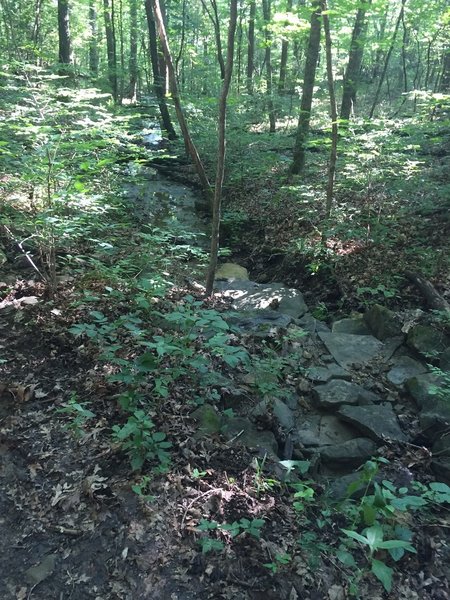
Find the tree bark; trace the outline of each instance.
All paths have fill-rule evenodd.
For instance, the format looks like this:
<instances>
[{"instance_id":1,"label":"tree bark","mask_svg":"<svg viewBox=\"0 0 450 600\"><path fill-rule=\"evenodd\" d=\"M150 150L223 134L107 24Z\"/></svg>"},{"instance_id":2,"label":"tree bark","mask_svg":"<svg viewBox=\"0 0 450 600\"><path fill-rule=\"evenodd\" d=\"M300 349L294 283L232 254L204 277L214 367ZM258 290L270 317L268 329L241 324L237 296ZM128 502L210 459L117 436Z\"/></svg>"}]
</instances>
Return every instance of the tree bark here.
<instances>
[{"instance_id":1,"label":"tree bark","mask_svg":"<svg viewBox=\"0 0 450 600\"><path fill-rule=\"evenodd\" d=\"M265 47L266 84L267 102L269 121L269 132L274 133L276 129L276 118L273 100L272 79L271 51L272 37L269 27L271 16L271 0L262 0L263 17L265 22L265 31L264 31Z\"/></svg>"},{"instance_id":2,"label":"tree bark","mask_svg":"<svg viewBox=\"0 0 450 600\"><path fill-rule=\"evenodd\" d=\"M248 41L247 64L247 93L252 96L253 93L253 83L254 65L255 43L255 28L256 6L256 1L252 0L250 4L250 9L248 29Z\"/></svg>"},{"instance_id":3,"label":"tree bark","mask_svg":"<svg viewBox=\"0 0 450 600\"><path fill-rule=\"evenodd\" d=\"M162 13L161 11L160 0L147 0L151 5L158 29L158 33L164 55L168 70L170 88L177 116L186 146L194 164L206 198L211 201L212 197L212 189L196 147L191 137L189 129L182 109L175 72Z\"/></svg>"},{"instance_id":4,"label":"tree bark","mask_svg":"<svg viewBox=\"0 0 450 600\"><path fill-rule=\"evenodd\" d=\"M167 133L169 139L173 140L177 137L172 123L168 109L162 80L159 69L158 48L156 28L153 10L151 0L145 0L145 6L149 38L150 62L151 62L153 78L153 90L157 100L160 112L163 128Z\"/></svg>"},{"instance_id":5,"label":"tree bark","mask_svg":"<svg viewBox=\"0 0 450 600\"><path fill-rule=\"evenodd\" d=\"M220 29L220 25L218 13L217 4L215 0L209 0L211 5L211 11L207 4L206 0L201 0L201 3L211 22L212 23L215 35L217 56L218 61L220 69L220 74L222 81L225 77L225 64L223 56L221 36Z\"/></svg>"},{"instance_id":6,"label":"tree bark","mask_svg":"<svg viewBox=\"0 0 450 600\"><path fill-rule=\"evenodd\" d=\"M94 0L90 0L89 5L89 67L90 73L94 76L98 76L99 56L98 52L97 35L98 35L97 28L97 13Z\"/></svg>"},{"instance_id":7,"label":"tree bark","mask_svg":"<svg viewBox=\"0 0 450 600\"><path fill-rule=\"evenodd\" d=\"M396 23L387 55L386 55L384 64L377 88L372 106L370 111L369 118L370 120L373 116L379 99L380 94L384 81L389 63L395 44L396 39L400 24L402 22L405 6L407 0L401 0L402 3Z\"/></svg>"},{"instance_id":8,"label":"tree bark","mask_svg":"<svg viewBox=\"0 0 450 600\"><path fill-rule=\"evenodd\" d=\"M206 294L211 295L213 288L214 279L217 263L219 244L222 191L224 175L225 156L226 146L226 109L233 68L234 43L237 19L237 8L238 0L230 0L230 15L227 45L227 56L225 68L225 76L223 81L219 104L218 127L218 153L214 194L210 260L208 271L206 286Z\"/></svg>"},{"instance_id":9,"label":"tree bark","mask_svg":"<svg viewBox=\"0 0 450 600\"><path fill-rule=\"evenodd\" d=\"M343 94L340 113L341 120L349 120L351 113L354 108L356 101L356 96L359 82L360 72L364 48L364 38L366 27L366 12L368 7L371 3L371 0L362 0L362 3L357 13L353 29L348 62L344 77L343 88Z\"/></svg>"},{"instance_id":10,"label":"tree bark","mask_svg":"<svg viewBox=\"0 0 450 600\"><path fill-rule=\"evenodd\" d=\"M62 65L71 65L73 62L72 48L71 43L69 19L69 9L68 0L58 0L58 25L59 47L59 63ZM66 68L62 67L61 73L67 72Z\"/></svg>"},{"instance_id":11,"label":"tree bark","mask_svg":"<svg viewBox=\"0 0 450 600\"><path fill-rule=\"evenodd\" d=\"M117 68L116 47L116 42L114 33L113 20L112 3L111 6L109 0L103 0L104 19L105 25L105 31L107 47L108 73L108 77L110 84L114 101L117 102L118 98Z\"/></svg>"},{"instance_id":12,"label":"tree bark","mask_svg":"<svg viewBox=\"0 0 450 600\"><path fill-rule=\"evenodd\" d=\"M286 93L287 62L289 45L289 40L283 39L281 48L280 67L278 87L278 93L281 94ZM287 0L286 9L288 13L292 12L293 4L293 0Z\"/></svg>"},{"instance_id":13,"label":"tree bark","mask_svg":"<svg viewBox=\"0 0 450 600\"><path fill-rule=\"evenodd\" d=\"M444 51L442 71L440 80L440 84L439 88L441 93L448 93L450 90L450 47L447 47Z\"/></svg>"},{"instance_id":14,"label":"tree bark","mask_svg":"<svg viewBox=\"0 0 450 600\"><path fill-rule=\"evenodd\" d=\"M311 23L304 74L303 90L298 124L294 149L294 158L290 170L290 175L299 174L304 170L306 156L305 149L306 140L309 132L312 102L316 71L320 48L320 37L321 33L320 8L321 4L320 0L314 0L313 5L313 11L311 17Z\"/></svg>"},{"instance_id":15,"label":"tree bark","mask_svg":"<svg viewBox=\"0 0 450 600\"><path fill-rule=\"evenodd\" d=\"M327 11L327 2L324 0L322 2L322 14L325 36L326 54L327 78L330 102L332 129L332 141L328 169L328 178L326 194L326 214L327 220L331 214L334 189L334 184L336 168L338 136L338 118L333 71L332 54L332 43L329 19Z\"/></svg>"},{"instance_id":16,"label":"tree bark","mask_svg":"<svg viewBox=\"0 0 450 600\"><path fill-rule=\"evenodd\" d=\"M129 37L130 45L129 70L129 75L130 77L129 82L128 97L132 102L136 101L137 93L138 70L137 57L138 40L137 37L137 27L138 23L137 16L137 0L130 0L130 39Z\"/></svg>"}]
</instances>

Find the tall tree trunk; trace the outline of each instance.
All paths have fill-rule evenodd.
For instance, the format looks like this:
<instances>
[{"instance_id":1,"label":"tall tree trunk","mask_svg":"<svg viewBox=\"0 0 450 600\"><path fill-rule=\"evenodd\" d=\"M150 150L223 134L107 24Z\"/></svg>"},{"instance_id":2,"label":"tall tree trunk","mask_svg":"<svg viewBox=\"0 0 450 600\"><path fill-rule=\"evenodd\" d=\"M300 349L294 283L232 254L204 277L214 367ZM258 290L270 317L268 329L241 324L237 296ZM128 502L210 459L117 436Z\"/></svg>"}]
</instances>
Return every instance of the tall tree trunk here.
<instances>
[{"instance_id":1,"label":"tall tree trunk","mask_svg":"<svg viewBox=\"0 0 450 600\"><path fill-rule=\"evenodd\" d=\"M334 189L334 184L336 168L338 135L338 118L334 79L333 73L332 50L332 43L329 19L327 10L327 4L326 0L322 0L322 14L325 36L326 56L327 78L330 102L332 129L332 141L328 169L328 178L326 194L326 217L329 218L331 213Z\"/></svg>"},{"instance_id":2,"label":"tall tree trunk","mask_svg":"<svg viewBox=\"0 0 450 600\"><path fill-rule=\"evenodd\" d=\"M255 28L256 6L256 1L252 0L250 3L250 9L248 29L248 41L247 64L247 91L249 95L253 94L253 83L254 65L255 43Z\"/></svg>"},{"instance_id":3,"label":"tall tree trunk","mask_svg":"<svg viewBox=\"0 0 450 600\"><path fill-rule=\"evenodd\" d=\"M274 133L276 129L276 120L273 100L272 79L271 49L272 37L269 27L271 16L271 0L262 0L263 17L265 22L264 38L265 40L265 55L266 77L267 102L269 121L269 132Z\"/></svg>"},{"instance_id":4,"label":"tall tree trunk","mask_svg":"<svg viewBox=\"0 0 450 600\"><path fill-rule=\"evenodd\" d=\"M97 13L94 0L90 0L89 5L89 67L90 73L94 76L98 75L99 58L98 49L97 38L98 34L97 27Z\"/></svg>"},{"instance_id":5,"label":"tall tree trunk","mask_svg":"<svg viewBox=\"0 0 450 600\"><path fill-rule=\"evenodd\" d=\"M165 93L162 80L159 69L158 44L154 15L151 0L145 0L145 6L147 21L149 36L149 41L150 59L152 68L153 80L153 87L155 95L157 99L159 108L164 130L166 131L169 139L176 139L176 134L170 116L167 105Z\"/></svg>"},{"instance_id":6,"label":"tall tree trunk","mask_svg":"<svg viewBox=\"0 0 450 600\"><path fill-rule=\"evenodd\" d=\"M286 92L287 62L289 43L287 39L283 39L281 49L280 67L278 87L278 93L282 94ZM286 10L288 13L292 12L293 4L293 0L287 0Z\"/></svg>"},{"instance_id":7,"label":"tall tree trunk","mask_svg":"<svg viewBox=\"0 0 450 600\"><path fill-rule=\"evenodd\" d=\"M225 77L225 64L223 56L221 37L220 28L220 24L217 5L216 0L209 0L211 6L211 10L208 6L206 0L201 0L202 5L210 20L213 26L215 36L216 44L217 57L220 69L220 74L222 81Z\"/></svg>"},{"instance_id":8,"label":"tall tree trunk","mask_svg":"<svg viewBox=\"0 0 450 600\"><path fill-rule=\"evenodd\" d=\"M118 92L119 102L121 102L124 95L124 89L125 67L124 44L123 21L123 4L122 0L119 0L119 13L118 17L119 35L120 66L118 77Z\"/></svg>"},{"instance_id":9,"label":"tall tree trunk","mask_svg":"<svg viewBox=\"0 0 450 600\"><path fill-rule=\"evenodd\" d=\"M129 75L130 77L129 82L128 97L132 102L136 102L137 92L138 70L137 58L138 40L138 35L137 28L138 30L137 9L137 0L130 0L130 46L129 69Z\"/></svg>"},{"instance_id":10,"label":"tall tree trunk","mask_svg":"<svg viewBox=\"0 0 450 600\"><path fill-rule=\"evenodd\" d=\"M343 88L343 94L340 113L341 120L349 120L353 108L354 109L359 80L364 48L364 39L366 27L366 12L368 7L371 3L371 0L362 0L362 4L358 9L353 29L348 62L344 77Z\"/></svg>"},{"instance_id":11,"label":"tall tree trunk","mask_svg":"<svg viewBox=\"0 0 450 600\"><path fill-rule=\"evenodd\" d=\"M41 64L41 59L38 54L37 50L39 49L40 40L41 22L42 10L43 0L36 0L35 7L35 16L33 25L31 33L31 41L33 45L36 64Z\"/></svg>"},{"instance_id":12,"label":"tall tree trunk","mask_svg":"<svg viewBox=\"0 0 450 600\"><path fill-rule=\"evenodd\" d=\"M70 32L69 19L69 9L68 0L58 0L58 25L59 47L59 63L63 65L71 65L73 61ZM60 72L63 73L68 71L63 66Z\"/></svg>"},{"instance_id":13,"label":"tall tree trunk","mask_svg":"<svg viewBox=\"0 0 450 600\"><path fill-rule=\"evenodd\" d=\"M396 23L387 55L386 55L384 64L377 88L372 106L370 111L369 118L370 120L373 116L378 103L380 94L384 81L391 56L394 48L397 35L400 24L402 22L405 6L407 0L401 0L402 3Z\"/></svg>"},{"instance_id":14,"label":"tall tree trunk","mask_svg":"<svg viewBox=\"0 0 450 600\"><path fill-rule=\"evenodd\" d=\"M107 48L108 72L108 77L110 84L114 101L117 102L118 98L117 67L116 48L116 42L114 33L113 20L112 3L111 6L109 0L103 0L104 17Z\"/></svg>"},{"instance_id":15,"label":"tall tree trunk","mask_svg":"<svg viewBox=\"0 0 450 600\"><path fill-rule=\"evenodd\" d=\"M450 92L450 47L447 47L444 51L442 70L440 81L439 89L441 93L446 93Z\"/></svg>"},{"instance_id":16,"label":"tall tree trunk","mask_svg":"<svg viewBox=\"0 0 450 600\"><path fill-rule=\"evenodd\" d=\"M186 146L193 161L203 189L204 193L208 200L212 200L212 189L197 150L193 141L183 112L179 95L177 81L167 36L163 15L161 11L160 0L145 0L150 2L153 9L161 44L168 70L170 88L177 116Z\"/></svg>"},{"instance_id":17,"label":"tall tree trunk","mask_svg":"<svg viewBox=\"0 0 450 600\"><path fill-rule=\"evenodd\" d=\"M181 37L178 54L175 60L175 69L178 80L180 78L179 67L180 60L182 59L184 49L186 33L186 10L187 0L183 0L182 11L182 26Z\"/></svg>"},{"instance_id":18,"label":"tall tree trunk","mask_svg":"<svg viewBox=\"0 0 450 600\"><path fill-rule=\"evenodd\" d=\"M206 286L206 294L211 295L213 288L214 279L217 263L219 245L220 225L222 193L224 174L226 143L226 108L233 68L234 43L237 18L237 4L238 0L230 0L230 15L227 45L227 58L225 68L225 76L223 82L219 103L218 128L218 153L214 194L210 260L208 271Z\"/></svg>"},{"instance_id":19,"label":"tall tree trunk","mask_svg":"<svg viewBox=\"0 0 450 600\"><path fill-rule=\"evenodd\" d=\"M305 164L305 146L310 127L310 119L316 71L319 55L320 47L321 25L321 19L320 0L314 0L313 7L306 59L305 64L303 90L301 104L294 149L294 156L290 171L290 175L299 174L303 171Z\"/></svg>"}]
</instances>

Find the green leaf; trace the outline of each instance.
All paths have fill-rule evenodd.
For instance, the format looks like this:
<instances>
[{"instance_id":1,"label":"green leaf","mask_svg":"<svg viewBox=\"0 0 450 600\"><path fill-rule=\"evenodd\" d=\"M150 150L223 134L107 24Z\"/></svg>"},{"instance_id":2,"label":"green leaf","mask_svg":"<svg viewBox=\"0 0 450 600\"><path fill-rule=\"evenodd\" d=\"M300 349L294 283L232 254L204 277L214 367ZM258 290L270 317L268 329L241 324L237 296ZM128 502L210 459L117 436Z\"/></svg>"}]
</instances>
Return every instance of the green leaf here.
<instances>
[{"instance_id":1,"label":"green leaf","mask_svg":"<svg viewBox=\"0 0 450 600\"><path fill-rule=\"evenodd\" d=\"M365 545L368 545L368 539L354 531L345 529L341 529L347 536Z\"/></svg>"},{"instance_id":2,"label":"green leaf","mask_svg":"<svg viewBox=\"0 0 450 600\"><path fill-rule=\"evenodd\" d=\"M356 562L352 554L348 551L342 548L341 548L336 551L336 556L345 566L352 567L356 567Z\"/></svg>"},{"instance_id":3,"label":"green leaf","mask_svg":"<svg viewBox=\"0 0 450 600\"><path fill-rule=\"evenodd\" d=\"M371 570L372 572L382 584L386 591L390 592L392 588L392 582L393 570L381 561L374 559L372 561Z\"/></svg>"}]
</instances>

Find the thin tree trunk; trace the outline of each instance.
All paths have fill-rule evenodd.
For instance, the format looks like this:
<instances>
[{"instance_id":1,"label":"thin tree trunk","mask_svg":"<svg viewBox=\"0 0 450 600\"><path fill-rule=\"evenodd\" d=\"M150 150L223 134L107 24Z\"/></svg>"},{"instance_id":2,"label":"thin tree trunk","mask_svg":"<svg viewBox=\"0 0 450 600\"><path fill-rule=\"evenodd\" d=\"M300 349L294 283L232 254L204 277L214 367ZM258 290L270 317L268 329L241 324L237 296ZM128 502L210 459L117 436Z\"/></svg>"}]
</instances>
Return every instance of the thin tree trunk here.
<instances>
[{"instance_id":1,"label":"thin tree trunk","mask_svg":"<svg viewBox=\"0 0 450 600\"><path fill-rule=\"evenodd\" d=\"M68 0L58 0L58 25L59 47L59 63L62 65L71 65L73 61L70 32L69 19L69 9ZM63 73L67 72L67 68L62 67L60 72Z\"/></svg>"},{"instance_id":2,"label":"thin tree trunk","mask_svg":"<svg viewBox=\"0 0 450 600\"><path fill-rule=\"evenodd\" d=\"M311 17L311 24L305 65L303 91L294 149L294 156L290 171L290 175L299 174L304 170L306 155L305 150L305 146L310 127L310 120L315 78L320 48L321 23L320 16L320 0L314 0L313 5L313 11Z\"/></svg>"},{"instance_id":3,"label":"thin tree trunk","mask_svg":"<svg viewBox=\"0 0 450 600\"><path fill-rule=\"evenodd\" d=\"M209 0L211 5L211 11L207 4L206 0L201 0L201 3L211 22L213 26L215 36L216 44L217 57L220 69L220 74L222 81L225 77L225 65L223 55L221 38L220 29L220 25L218 13L217 4L215 0Z\"/></svg>"},{"instance_id":4,"label":"thin tree trunk","mask_svg":"<svg viewBox=\"0 0 450 600\"><path fill-rule=\"evenodd\" d=\"M120 70L118 79L119 85L119 101L121 102L124 95L125 62L124 49L123 19L123 5L122 0L119 0L119 37L120 59Z\"/></svg>"},{"instance_id":5,"label":"thin tree trunk","mask_svg":"<svg viewBox=\"0 0 450 600\"><path fill-rule=\"evenodd\" d=\"M117 102L118 98L117 70L116 49L116 43L114 34L112 6L108 0L103 0L104 17L105 25L105 31L107 46L108 74L108 78L110 83L114 101Z\"/></svg>"},{"instance_id":6,"label":"thin tree trunk","mask_svg":"<svg viewBox=\"0 0 450 600\"><path fill-rule=\"evenodd\" d=\"M187 0L183 0L182 11L182 27L180 45L178 54L175 60L175 67L177 78L179 78L179 64L183 54L185 42L186 32L186 8Z\"/></svg>"},{"instance_id":7,"label":"thin tree trunk","mask_svg":"<svg viewBox=\"0 0 450 600\"><path fill-rule=\"evenodd\" d=\"M98 33L97 28L97 13L94 0L90 0L89 5L89 67L90 73L94 76L98 75L99 58L97 40Z\"/></svg>"},{"instance_id":8,"label":"thin tree trunk","mask_svg":"<svg viewBox=\"0 0 450 600\"><path fill-rule=\"evenodd\" d=\"M182 108L177 85L176 76L171 54L160 4L160 0L150 0L154 12L154 16L157 24L159 37L167 66L168 70L170 87L171 92L177 116L186 146L193 161L203 189L207 199L212 200L212 189L199 155L191 136Z\"/></svg>"},{"instance_id":9,"label":"thin tree trunk","mask_svg":"<svg viewBox=\"0 0 450 600\"><path fill-rule=\"evenodd\" d=\"M130 77L129 82L128 97L132 102L136 102L137 90L138 73L137 52L138 47L137 32L137 0L130 0L130 47L129 70Z\"/></svg>"},{"instance_id":10,"label":"thin tree trunk","mask_svg":"<svg viewBox=\"0 0 450 600\"><path fill-rule=\"evenodd\" d=\"M276 120L273 100L272 81L271 48L272 36L269 27L271 16L271 0L262 0L263 17L265 22L265 29L264 33L265 45L265 56L267 101L269 121L269 132L274 133L276 129Z\"/></svg>"},{"instance_id":11,"label":"thin tree trunk","mask_svg":"<svg viewBox=\"0 0 450 600\"><path fill-rule=\"evenodd\" d=\"M334 191L334 184L336 168L338 135L338 118L334 79L333 73L332 52L332 43L329 19L327 11L327 1L323 0L322 5L322 15L325 37L326 55L327 77L330 103L332 126L332 141L328 169L328 179L326 193L326 218L330 218Z\"/></svg>"},{"instance_id":12,"label":"thin tree trunk","mask_svg":"<svg viewBox=\"0 0 450 600\"><path fill-rule=\"evenodd\" d=\"M211 244L210 258L206 286L206 294L211 295L213 288L214 279L217 263L219 244L222 191L224 175L225 156L226 146L226 109L233 68L234 43L237 18L237 4L238 0L230 0L230 15L227 45L227 58L225 68L225 76L223 82L219 103L218 130L218 154L214 195L213 206L213 214Z\"/></svg>"},{"instance_id":13,"label":"thin tree trunk","mask_svg":"<svg viewBox=\"0 0 450 600\"><path fill-rule=\"evenodd\" d=\"M250 3L250 9L248 29L248 41L247 64L247 91L249 95L253 94L253 83L254 65L255 43L255 28L256 6L256 1L252 0Z\"/></svg>"},{"instance_id":14,"label":"thin tree trunk","mask_svg":"<svg viewBox=\"0 0 450 600\"><path fill-rule=\"evenodd\" d=\"M287 39L283 39L281 48L280 67L278 87L278 93L283 95L286 91L287 62L288 54L289 43ZM288 13L292 13L293 4L293 0L287 0L286 10Z\"/></svg>"},{"instance_id":15,"label":"thin tree trunk","mask_svg":"<svg viewBox=\"0 0 450 600\"><path fill-rule=\"evenodd\" d=\"M357 13L353 29L348 62L344 77L343 92L340 114L341 119L345 120L349 120L356 101L356 97L364 48L364 38L366 27L366 12L371 0L362 0L362 3Z\"/></svg>"},{"instance_id":16,"label":"thin tree trunk","mask_svg":"<svg viewBox=\"0 0 450 600\"><path fill-rule=\"evenodd\" d=\"M391 56L394 48L397 35L400 24L402 22L405 6L407 0L401 0L402 4L400 10L392 37L389 49L384 62L383 70L381 74L369 116L369 120L373 117L379 98L382 86L384 81Z\"/></svg>"},{"instance_id":17,"label":"thin tree trunk","mask_svg":"<svg viewBox=\"0 0 450 600\"><path fill-rule=\"evenodd\" d=\"M158 47L158 42L154 15L151 0L145 0L145 7L149 37L149 44L150 60L152 68L153 80L153 87L154 93L157 99L164 130L166 131L169 139L176 139L176 134L169 113L162 81L159 70Z\"/></svg>"},{"instance_id":18,"label":"thin tree trunk","mask_svg":"<svg viewBox=\"0 0 450 600\"><path fill-rule=\"evenodd\" d=\"M440 78L439 90L443 93L448 93L450 90L450 47L448 47L444 50L443 63L442 70Z\"/></svg>"}]
</instances>

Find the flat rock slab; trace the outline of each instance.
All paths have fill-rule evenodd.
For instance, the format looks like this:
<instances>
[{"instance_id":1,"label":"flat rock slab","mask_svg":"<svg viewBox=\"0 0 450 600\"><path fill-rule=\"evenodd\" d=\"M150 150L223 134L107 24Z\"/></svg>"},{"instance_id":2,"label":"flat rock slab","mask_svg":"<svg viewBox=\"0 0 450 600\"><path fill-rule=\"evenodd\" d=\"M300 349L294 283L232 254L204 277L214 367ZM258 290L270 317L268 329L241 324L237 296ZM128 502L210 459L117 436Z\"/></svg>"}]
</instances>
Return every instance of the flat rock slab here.
<instances>
[{"instance_id":1,"label":"flat rock slab","mask_svg":"<svg viewBox=\"0 0 450 600\"><path fill-rule=\"evenodd\" d=\"M330 333L322 332L318 335L335 360L342 368L347 369L354 365L363 365L367 363L377 355L383 349L383 343L374 337L369 335L361 335L341 333Z\"/></svg>"},{"instance_id":2,"label":"flat rock slab","mask_svg":"<svg viewBox=\"0 0 450 600\"><path fill-rule=\"evenodd\" d=\"M351 424L363 434L376 442L382 442L385 438L397 441L406 441L407 439L405 435L401 430L394 412L390 404L379 404L381 405L359 406L351 406L345 405L340 408L337 414L345 421Z\"/></svg>"},{"instance_id":3,"label":"flat rock slab","mask_svg":"<svg viewBox=\"0 0 450 600\"><path fill-rule=\"evenodd\" d=\"M293 318L288 315L271 310L253 311L242 313L223 313L224 319L232 326L233 326L241 332L253 333L255 335L264 337L276 332L279 328L287 328L293 322Z\"/></svg>"},{"instance_id":4,"label":"flat rock slab","mask_svg":"<svg viewBox=\"0 0 450 600\"><path fill-rule=\"evenodd\" d=\"M387 373L387 379L393 384L398 387L403 387L404 383L409 379L427 372L427 368L421 363L408 356L404 355L395 360L395 363L392 369Z\"/></svg>"},{"instance_id":5,"label":"flat rock slab","mask_svg":"<svg viewBox=\"0 0 450 600\"><path fill-rule=\"evenodd\" d=\"M333 323L332 328L332 333L344 333L360 335L370 335L371 333L368 327L363 318L363 314L359 317L351 317L342 319Z\"/></svg>"},{"instance_id":6,"label":"flat rock slab","mask_svg":"<svg viewBox=\"0 0 450 600\"><path fill-rule=\"evenodd\" d=\"M358 467L375 454L377 450L377 444L371 439L361 437L350 440L338 445L331 445L319 450L320 455L323 462L326 466L331 465L335 465L345 467Z\"/></svg>"},{"instance_id":7,"label":"flat rock slab","mask_svg":"<svg viewBox=\"0 0 450 600\"><path fill-rule=\"evenodd\" d=\"M351 377L350 373L338 365L333 363L325 367L314 367L308 370L307 378L315 383L326 383L333 379L350 379Z\"/></svg>"},{"instance_id":8,"label":"flat rock slab","mask_svg":"<svg viewBox=\"0 0 450 600\"><path fill-rule=\"evenodd\" d=\"M381 402L381 399L375 394L365 389L361 386L344 380L333 380L323 385L314 386L313 392L316 402L320 408L335 409L344 404L349 405L367 405Z\"/></svg>"},{"instance_id":9,"label":"flat rock slab","mask_svg":"<svg viewBox=\"0 0 450 600\"><path fill-rule=\"evenodd\" d=\"M305 447L318 447L330 445L338 445L351 439L358 437L357 431L337 417L333 415L312 415L299 425L297 425L297 431L293 437L293 439Z\"/></svg>"},{"instance_id":10,"label":"flat rock slab","mask_svg":"<svg viewBox=\"0 0 450 600\"><path fill-rule=\"evenodd\" d=\"M242 445L257 450L259 455L264 456L266 454L277 458L278 449L278 445L274 435L271 431L260 431L247 419L243 417L233 417L235 418L226 419L222 427L222 432L225 438L235 445Z\"/></svg>"},{"instance_id":11,"label":"flat rock slab","mask_svg":"<svg viewBox=\"0 0 450 600\"><path fill-rule=\"evenodd\" d=\"M240 281L235 285L230 285L230 281L223 285L216 285L216 288L223 291L224 295L233 298L232 307L236 310L242 311L255 310L263 310L272 309L295 318L300 318L309 310L301 293L297 289L288 288L281 283L261 284L253 282L244 282Z\"/></svg>"},{"instance_id":12,"label":"flat rock slab","mask_svg":"<svg viewBox=\"0 0 450 600\"><path fill-rule=\"evenodd\" d=\"M324 322L317 319L312 315L308 311L304 316L299 319L298 323L300 327L309 333L314 334L320 332L330 332L329 327Z\"/></svg>"}]
</instances>

